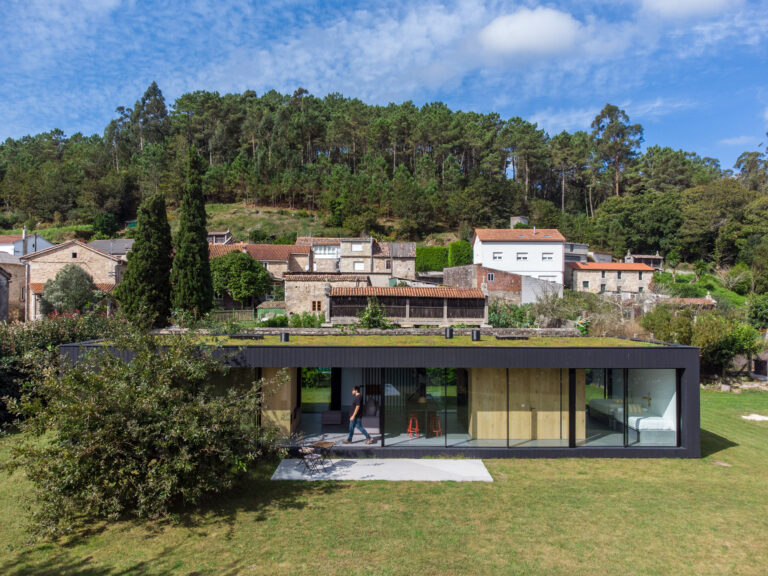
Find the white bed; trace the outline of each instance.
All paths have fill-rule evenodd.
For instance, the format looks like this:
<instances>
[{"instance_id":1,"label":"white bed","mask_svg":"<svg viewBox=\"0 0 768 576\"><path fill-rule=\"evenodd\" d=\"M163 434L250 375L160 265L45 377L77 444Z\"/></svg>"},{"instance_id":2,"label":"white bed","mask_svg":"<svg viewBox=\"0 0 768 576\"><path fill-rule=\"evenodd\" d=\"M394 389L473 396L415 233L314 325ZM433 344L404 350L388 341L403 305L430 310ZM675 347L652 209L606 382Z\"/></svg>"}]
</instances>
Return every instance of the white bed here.
<instances>
[{"instance_id":1,"label":"white bed","mask_svg":"<svg viewBox=\"0 0 768 576\"><path fill-rule=\"evenodd\" d=\"M628 413L629 411L628 424L629 428L638 431L645 430L652 431L674 431L673 425L669 422L665 416L656 415L652 411L635 401L628 403ZM610 425L614 427L616 423L623 423L623 401L620 399L592 399L589 403L589 411L591 416L602 417L608 419Z\"/></svg>"}]
</instances>

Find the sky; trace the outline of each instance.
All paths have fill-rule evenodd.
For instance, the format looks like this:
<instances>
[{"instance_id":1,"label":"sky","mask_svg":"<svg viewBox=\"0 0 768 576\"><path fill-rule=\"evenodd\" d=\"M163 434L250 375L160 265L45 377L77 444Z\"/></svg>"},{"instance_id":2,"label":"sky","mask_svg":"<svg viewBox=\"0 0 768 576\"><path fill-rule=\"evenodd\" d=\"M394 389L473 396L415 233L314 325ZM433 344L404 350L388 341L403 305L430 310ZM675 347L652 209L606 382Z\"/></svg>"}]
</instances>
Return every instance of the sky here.
<instances>
[{"instance_id":1,"label":"sky","mask_svg":"<svg viewBox=\"0 0 768 576\"><path fill-rule=\"evenodd\" d=\"M196 90L231 92L277 90L287 94L302 86L318 97L335 92L376 105L411 100L417 105L440 100L454 109L499 113L504 119L518 115L554 135L561 131L589 130L590 123L606 103L616 104L645 129L645 146L658 144L720 159L723 168L731 168L741 152L766 149L768 125L768 0L587 0L564 2L473 0L357 2L300 0L166 1L116 0L3 0L0 15L0 141L59 128L66 133L101 134L119 106L132 106L154 79L170 104L181 94Z\"/></svg>"}]
</instances>

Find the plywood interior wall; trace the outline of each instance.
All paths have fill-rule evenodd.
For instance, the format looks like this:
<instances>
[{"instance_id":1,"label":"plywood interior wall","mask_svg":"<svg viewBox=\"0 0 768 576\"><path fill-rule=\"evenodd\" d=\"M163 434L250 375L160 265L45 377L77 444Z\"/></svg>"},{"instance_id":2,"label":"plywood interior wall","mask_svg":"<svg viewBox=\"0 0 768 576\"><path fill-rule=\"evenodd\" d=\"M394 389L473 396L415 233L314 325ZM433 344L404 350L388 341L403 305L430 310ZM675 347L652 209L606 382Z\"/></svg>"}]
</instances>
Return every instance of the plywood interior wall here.
<instances>
[{"instance_id":1,"label":"plywood interior wall","mask_svg":"<svg viewBox=\"0 0 768 576\"><path fill-rule=\"evenodd\" d=\"M289 434L295 431L300 422L300 411L296 409L298 403L297 386L297 368L287 368L265 367L262 371L262 377L265 381L264 394L264 403L262 409L262 425L267 426L271 425L276 426L283 432ZM280 384L278 374L279 370L285 370L288 375L288 380Z\"/></svg>"},{"instance_id":2,"label":"plywood interior wall","mask_svg":"<svg viewBox=\"0 0 768 576\"><path fill-rule=\"evenodd\" d=\"M474 439L491 440L506 440L508 432L510 441L547 440L567 440L569 428L568 399L568 369L510 369L507 374L507 369L487 368L470 369L470 433ZM585 413L584 409L585 387L585 370L576 370L576 440L583 439L585 435ZM509 393L507 396L507 377L509 378Z\"/></svg>"}]
</instances>

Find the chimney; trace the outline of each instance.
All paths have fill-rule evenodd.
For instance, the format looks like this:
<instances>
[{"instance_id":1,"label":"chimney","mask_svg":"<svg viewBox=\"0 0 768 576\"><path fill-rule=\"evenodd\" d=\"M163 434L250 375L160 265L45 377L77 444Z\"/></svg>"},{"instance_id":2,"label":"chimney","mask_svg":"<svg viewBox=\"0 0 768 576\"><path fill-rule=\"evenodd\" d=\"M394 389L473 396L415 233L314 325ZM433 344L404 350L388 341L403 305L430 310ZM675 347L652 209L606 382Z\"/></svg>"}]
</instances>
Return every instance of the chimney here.
<instances>
[{"instance_id":1,"label":"chimney","mask_svg":"<svg viewBox=\"0 0 768 576\"><path fill-rule=\"evenodd\" d=\"M537 234L536 233L536 226L533 226L533 235Z\"/></svg>"},{"instance_id":2,"label":"chimney","mask_svg":"<svg viewBox=\"0 0 768 576\"><path fill-rule=\"evenodd\" d=\"M23 226L22 237L22 256L25 256L27 253L27 230L26 225Z\"/></svg>"}]
</instances>

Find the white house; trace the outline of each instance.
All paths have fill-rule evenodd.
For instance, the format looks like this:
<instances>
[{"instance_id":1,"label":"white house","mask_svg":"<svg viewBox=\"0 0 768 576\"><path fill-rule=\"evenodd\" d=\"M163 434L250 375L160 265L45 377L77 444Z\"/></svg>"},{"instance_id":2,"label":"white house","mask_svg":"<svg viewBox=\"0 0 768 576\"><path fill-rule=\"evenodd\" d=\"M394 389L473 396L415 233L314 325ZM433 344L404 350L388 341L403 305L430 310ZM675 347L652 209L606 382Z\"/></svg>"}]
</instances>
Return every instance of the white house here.
<instances>
[{"instance_id":1,"label":"white house","mask_svg":"<svg viewBox=\"0 0 768 576\"><path fill-rule=\"evenodd\" d=\"M534 229L476 229L473 238L473 263L486 267L557 283L562 285L564 278L564 250L565 238L557 229Z\"/></svg>"},{"instance_id":2,"label":"white house","mask_svg":"<svg viewBox=\"0 0 768 576\"><path fill-rule=\"evenodd\" d=\"M16 257L20 257L26 254L30 254L53 246L53 244L38 234L16 234L12 235L0 235L0 251Z\"/></svg>"}]
</instances>

